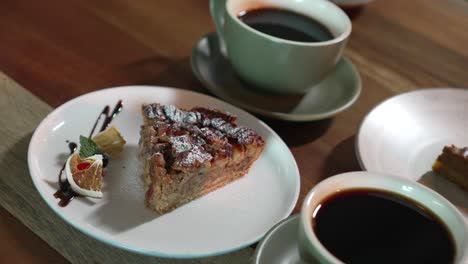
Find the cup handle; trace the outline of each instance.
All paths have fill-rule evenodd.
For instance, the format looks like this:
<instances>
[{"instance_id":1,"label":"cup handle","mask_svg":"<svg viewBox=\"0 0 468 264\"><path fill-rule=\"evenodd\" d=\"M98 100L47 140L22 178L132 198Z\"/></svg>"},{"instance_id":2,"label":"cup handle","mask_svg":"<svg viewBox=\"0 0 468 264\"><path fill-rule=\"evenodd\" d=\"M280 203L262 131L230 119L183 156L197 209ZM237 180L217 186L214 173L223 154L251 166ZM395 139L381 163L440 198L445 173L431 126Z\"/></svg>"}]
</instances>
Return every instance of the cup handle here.
<instances>
[{"instance_id":1,"label":"cup handle","mask_svg":"<svg viewBox=\"0 0 468 264\"><path fill-rule=\"evenodd\" d=\"M215 25L217 36L218 36L219 46L223 54L226 54L225 50L226 51L224 39L224 23L225 19L224 16L225 10L226 0L210 0L210 13Z\"/></svg>"}]
</instances>

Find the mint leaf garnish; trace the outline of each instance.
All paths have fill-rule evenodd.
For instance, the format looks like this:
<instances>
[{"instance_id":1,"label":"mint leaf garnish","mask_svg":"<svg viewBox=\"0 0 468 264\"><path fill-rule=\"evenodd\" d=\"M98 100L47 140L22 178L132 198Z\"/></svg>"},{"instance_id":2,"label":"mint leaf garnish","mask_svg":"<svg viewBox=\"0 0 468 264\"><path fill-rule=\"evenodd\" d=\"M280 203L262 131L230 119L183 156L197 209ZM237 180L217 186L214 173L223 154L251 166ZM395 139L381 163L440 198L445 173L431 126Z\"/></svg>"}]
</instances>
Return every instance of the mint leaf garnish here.
<instances>
[{"instance_id":1,"label":"mint leaf garnish","mask_svg":"<svg viewBox=\"0 0 468 264\"><path fill-rule=\"evenodd\" d=\"M82 158L86 158L96 154L100 153L99 149L95 142L89 138L85 137L80 135L80 147L79 156Z\"/></svg>"}]
</instances>

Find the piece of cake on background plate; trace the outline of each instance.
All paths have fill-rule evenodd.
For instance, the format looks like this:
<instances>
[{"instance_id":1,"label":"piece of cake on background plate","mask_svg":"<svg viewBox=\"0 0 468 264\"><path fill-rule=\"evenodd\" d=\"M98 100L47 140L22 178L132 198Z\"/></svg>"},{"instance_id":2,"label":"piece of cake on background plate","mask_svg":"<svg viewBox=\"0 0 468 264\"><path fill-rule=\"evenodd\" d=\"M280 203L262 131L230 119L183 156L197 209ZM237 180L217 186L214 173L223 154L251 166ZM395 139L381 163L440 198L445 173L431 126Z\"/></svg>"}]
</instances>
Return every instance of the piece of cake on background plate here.
<instances>
[{"instance_id":1,"label":"piece of cake on background plate","mask_svg":"<svg viewBox=\"0 0 468 264\"><path fill-rule=\"evenodd\" d=\"M468 147L460 148L453 145L449 146L444 146L442 153L438 157L434 163L432 167L433 170L461 187L462 188L468 191Z\"/></svg>"}]
</instances>

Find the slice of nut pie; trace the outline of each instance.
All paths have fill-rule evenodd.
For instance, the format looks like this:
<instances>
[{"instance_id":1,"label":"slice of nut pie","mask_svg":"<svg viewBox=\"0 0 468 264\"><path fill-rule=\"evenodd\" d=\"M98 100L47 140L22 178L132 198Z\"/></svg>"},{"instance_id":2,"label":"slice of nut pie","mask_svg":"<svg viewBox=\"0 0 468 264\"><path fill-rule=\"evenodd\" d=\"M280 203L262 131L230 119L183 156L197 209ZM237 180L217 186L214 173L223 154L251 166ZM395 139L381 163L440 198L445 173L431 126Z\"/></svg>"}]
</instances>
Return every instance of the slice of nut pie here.
<instances>
[{"instance_id":1,"label":"slice of nut pie","mask_svg":"<svg viewBox=\"0 0 468 264\"><path fill-rule=\"evenodd\" d=\"M221 187L245 175L254 162L260 155L265 145L264 139L253 130L236 124L236 117L223 111L197 107L188 110L180 109L171 105L162 105L155 103L142 105L143 125L141 126L139 148L139 157L143 165L143 177L145 188L145 202L146 206L162 214L170 211L194 199Z\"/></svg>"}]
</instances>

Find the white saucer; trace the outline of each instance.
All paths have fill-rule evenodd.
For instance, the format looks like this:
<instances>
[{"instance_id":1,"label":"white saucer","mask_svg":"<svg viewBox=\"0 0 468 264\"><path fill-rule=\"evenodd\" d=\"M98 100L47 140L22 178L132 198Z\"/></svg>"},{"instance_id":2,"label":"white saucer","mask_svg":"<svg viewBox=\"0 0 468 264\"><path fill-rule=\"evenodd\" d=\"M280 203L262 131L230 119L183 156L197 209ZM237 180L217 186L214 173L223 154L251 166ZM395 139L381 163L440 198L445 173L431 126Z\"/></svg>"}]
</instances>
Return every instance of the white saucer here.
<instances>
[{"instance_id":1,"label":"white saucer","mask_svg":"<svg viewBox=\"0 0 468 264\"><path fill-rule=\"evenodd\" d=\"M350 107L357 99L361 90L361 82L359 74L354 65L347 58L342 58L334 69L325 80L315 86L305 95L298 96L265 94L254 90L238 78L225 56L220 52L218 39L215 33L209 33L200 39L193 48L191 58L191 64L193 72L209 91L221 98L231 103L254 113L273 118L291 121L310 121L328 118Z\"/></svg>"},{"instance_id":2,"label":"white saucer","mask_svg":"<svg viewBox=\"0 0 468 264\"><path fill-rule=\"evenodd\" d=\"M116 247L146 255L175 258L194 258L221 254L245 247L260 240L273 225L290 215L298 198L300 187L300 177L297 165L288 147L275 132L264 123L245 111L212 97L184 90L164 87L146 86L127 86L96 91L78 97L57 108L44 119L35 131L30 142L28 153L28 162L32 180L41 196L52 209L69 224L88 235ZM256 130L266 141L265 149L246 175L240 179L230 184L163 215L158 215L144 206L144 191L137 154L141 117L141 103L158 102L162 104L170 104L185 108L191 108L195 106L207 106L227 111L238 116L238 123ZM112 123L121 133L127 142L121 155L111 158L103 182L103 199L76 197L65 207L60 207L54 195L58 188L58 174L69 153L66 140L77 142L80 135L88 135L97 117L106 105L114 106L119 99L123 100L123 110Z\"/></svg>"},{"instance_id":3,"label":"white saucer","mask_svg":"<svg viewBox=\"0 0 468 264\"><path fill-rule=\"evenodd\" d=\"M254 257L253 264L305 264L305 262L300 259L298 245L297 241L298 235L299 214L296 214L282 221L273 227L264 237L257 247Z\"/></svg>"},{"instance_id":4,"label":"white saucer","mask_svg":"<svg viewBox=\"0 0 468 264\"><path fill-rule=\"evenodd\" d=\"M356 153L362 169L374 172L387 173L407 178L422 183L438 192L458 207L468 220L468 193L439 175L432 172L431 167L433 163L442 150L444 146L453 144L460 147L468 146L468 89L439 88L433 89L418 90L398 95L387 100L377 106L366 116L361 125L356 138Z\"/></svg>"}]
</instances>

